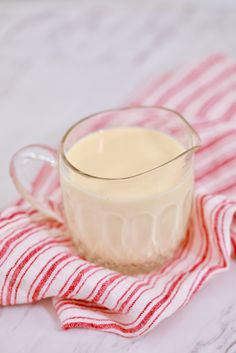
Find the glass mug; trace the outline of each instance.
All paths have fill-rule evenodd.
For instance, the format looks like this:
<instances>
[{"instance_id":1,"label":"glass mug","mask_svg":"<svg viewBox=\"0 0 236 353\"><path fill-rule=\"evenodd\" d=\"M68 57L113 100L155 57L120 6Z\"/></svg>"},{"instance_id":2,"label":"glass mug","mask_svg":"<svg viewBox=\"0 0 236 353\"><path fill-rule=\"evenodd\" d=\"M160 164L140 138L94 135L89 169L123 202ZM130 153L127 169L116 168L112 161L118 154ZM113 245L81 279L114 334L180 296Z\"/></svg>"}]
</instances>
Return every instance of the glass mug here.
<instances>
[{"instance_id":1,"label":"glass mug","mask_svg":"<svg viewBox=\"0 0 236 353\"><path fill-rule=\"evenodd\" d=\"M150 271L156 268L172 255L175 250L185 237L191 210L194 181L193 165L194 159L194 153L200 144L199 136L184 118L176 112L162 107L141 107L124 108L101 112L82 119L70 128L65 134L61 142L58 155L51 148L40 145L34 145L25 147L16 153L11 162L11 175L16 186L24 198L44 214L59 221L65 221L79 255L95 263L126 273L140 273ZM122 178L104 178L87 174L73 166L67 158L67 153L70 148L81 139L92 132L119 127L140 127L157 130L171 136L184 146L184 152L162 165L158 165L154 168L135 175ZM63 204L63 216L46 206L47 204L46 196L33 193L31 184L26 182L24 167L34 160L39 160L58 170L60 178ZM176 171L176 167L180 172L174 186L163 190L163 182ZM140 194L144 181L155 187L152 195ZM112 192L107 196L101 195L97 190L107 188ZM132 197L127 197L127 190L132 191ZM99 188L94 188L95 183L99 183Z\"/></svg>"}]
</instances>

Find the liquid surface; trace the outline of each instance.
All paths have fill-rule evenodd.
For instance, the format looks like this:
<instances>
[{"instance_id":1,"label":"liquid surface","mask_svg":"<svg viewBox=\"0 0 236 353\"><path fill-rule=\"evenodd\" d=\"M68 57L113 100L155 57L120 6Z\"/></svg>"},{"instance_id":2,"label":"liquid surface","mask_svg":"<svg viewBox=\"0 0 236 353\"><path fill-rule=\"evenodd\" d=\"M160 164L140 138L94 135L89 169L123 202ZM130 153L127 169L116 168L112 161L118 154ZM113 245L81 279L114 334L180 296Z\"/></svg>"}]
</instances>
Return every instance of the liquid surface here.
<instances>
[{"instance_id":1,"label":"liquid surface","mask_svg":"<svg viewBox=\"0 0 236 353\"><path fill-rule=\"evenodd\" d=\"M129 128L117 128L106 130L102 130L91 134L82 139L73 146L67 153L67 158L71 164L81 171L91 175L107 178L123 178L133 176L149 170L165 163L182 153L184 149L182 145L171 137L158 131L134 127Z\"/></svg>"}]
</instances>

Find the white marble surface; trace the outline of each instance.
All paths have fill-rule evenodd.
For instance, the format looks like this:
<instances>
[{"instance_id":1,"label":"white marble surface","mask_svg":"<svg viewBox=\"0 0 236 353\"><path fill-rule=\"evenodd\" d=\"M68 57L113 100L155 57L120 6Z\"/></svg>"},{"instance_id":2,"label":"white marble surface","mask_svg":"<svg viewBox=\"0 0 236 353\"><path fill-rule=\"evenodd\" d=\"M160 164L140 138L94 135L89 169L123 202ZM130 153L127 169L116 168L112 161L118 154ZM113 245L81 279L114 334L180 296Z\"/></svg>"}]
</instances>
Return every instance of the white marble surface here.
<instances>
[{"instance_id":1,"label":"white marble surface","mask_svg":"<svg viewBox=\"0 0 236 353\"><path fill-rule=\"evenodd\" d=\"M223 51L236 59L235 27L236 21L236 0L226 1L197 0L163 1L148 0L124 1L93 1L49 2L32 0L24 3L19 1L0 2L0 208L6 205L17 196L8 175L8 167L10 156L20 147L27 144L40 142L53 145L70 124L86 114L102 109L121 105L131 97L133 91L154 76L168 69L173 68L216 51ZM189 305L162 323L146 336L136 339L126 339L114 335L85 330L61 331L54 311L49 301L27 306L0 308L0 352L4 353L95 352L151 352L212 353L217 352L232 353L236 351L236 264L232 263L231 270L211 280L194 298Z\"/></svg>"}]
</instances>

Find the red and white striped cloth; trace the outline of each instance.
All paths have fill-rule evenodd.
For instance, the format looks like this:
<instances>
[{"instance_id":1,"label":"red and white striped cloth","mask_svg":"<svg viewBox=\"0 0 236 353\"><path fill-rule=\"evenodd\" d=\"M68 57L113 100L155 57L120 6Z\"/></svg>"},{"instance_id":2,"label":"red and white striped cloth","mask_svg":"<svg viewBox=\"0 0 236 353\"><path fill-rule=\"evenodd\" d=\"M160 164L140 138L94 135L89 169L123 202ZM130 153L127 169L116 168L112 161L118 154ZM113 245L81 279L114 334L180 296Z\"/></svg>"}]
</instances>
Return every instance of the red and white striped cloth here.
<instances>
[{"instance_id":1,"label":"red and white striped cloth","mask_svg":"<svg viewBox=\"0 0 236 353\"><path fill-rule=\"evenodd\" d=\"M85 261L74 255L70 238L62 224L43 219L36 221L35 216L40 217L38 212L25 203L20 203L3 211L0 216L0 305L14 305L20 303L31 303L47 297L53 298L53 303L64 329L79 327L96 329L119 334L127 337L145 334L161 321L189 302L196 291L213 275L229 268L231 249L236 255L236 221L234 217L236 208L236 64L222 55L212 55L193 67L176 72L171 72L154 81L131 104L162 105L176 109L186 117L201 135L203 146L197 153L196 166L197 191L192 218L185 242L170 261L163 266L160 271L137 277L127 276L95 265ZM57 176L50 174L46 167L43 174L39 175L34 185L35 191L42 190L49 195L48 201L49 207L58 207L57 201L59 193Z\"/></svg>"}]
</instances>

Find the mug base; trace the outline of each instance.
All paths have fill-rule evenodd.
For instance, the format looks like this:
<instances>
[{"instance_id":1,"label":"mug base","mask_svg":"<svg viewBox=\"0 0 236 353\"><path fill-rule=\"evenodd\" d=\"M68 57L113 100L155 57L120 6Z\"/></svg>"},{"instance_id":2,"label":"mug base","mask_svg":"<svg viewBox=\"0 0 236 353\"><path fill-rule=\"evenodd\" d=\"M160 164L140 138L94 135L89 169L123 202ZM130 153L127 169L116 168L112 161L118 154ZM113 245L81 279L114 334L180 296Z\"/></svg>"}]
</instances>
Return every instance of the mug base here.
<instances>
[{"instance_id":1,"label":"mug base","mask_svg":"<svg viewBox=\"0 0 236 353\"><path fill-rule=\"evenodd\" d=\"M123 264L111 261L108 261L98 257L91 255L81 243L76 245L77 254L87 261L94 263L98 265L121 273L127 275L139 275L149 273L155 271L159 271L163 264L170 260L173 256L180 244L176 247L169 249L168 254L164 255L160 255L153 261L139 262L131 263L133 262Z\"/></svg>"}]
</instances>

